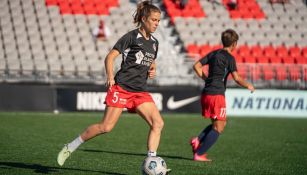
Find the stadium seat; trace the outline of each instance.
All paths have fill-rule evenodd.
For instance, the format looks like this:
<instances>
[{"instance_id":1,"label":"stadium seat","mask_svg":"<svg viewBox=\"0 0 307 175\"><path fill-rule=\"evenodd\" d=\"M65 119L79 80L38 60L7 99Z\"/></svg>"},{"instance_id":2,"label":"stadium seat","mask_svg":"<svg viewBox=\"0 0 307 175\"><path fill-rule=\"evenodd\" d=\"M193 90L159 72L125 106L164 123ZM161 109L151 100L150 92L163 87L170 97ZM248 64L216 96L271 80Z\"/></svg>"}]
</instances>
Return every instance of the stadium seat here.
<instances>
[{"instance_id":1,"label":"stadium seat","mask_svg":"<svg viewBox=\"0 0 307 175\"><path fill-rule=\"evenodd\" d=\"M296 66L289 66L288 68L290 76L290 80L295 81L299 80L301 79L301 75L302 75L300 67Z\"/></svg>"},{"instance_id":2,"label":"stadium seat","mask_svg":"<svg viewBox=\"0 0 307 175\"><path fill-rule=\"evenodd\" d=\"M307 57L305 56L300 56L295 58L295 63L298 64L307 64Z\"/></svg>"},{"instance_id":3,"label":"stadium seat","mask_svg":"<svg viewBox=\"0 0 307 175\"><path fill-rule=\"evenodd\" d=\"M247 66L243 65L239 65L237 66L238 72L238 73L243 79L247 79L248 77L249 71L247 70L249 70Z\"/></svg>"},{"instance_id":4,"label":"stadium seat","mask_svg":"<svg viewBox=\"0 0 307 175\"><path fill-rule=\"evenodd\" d=\"M256 58L257 63L269 63L269 59L267 57L261 56Z\"/></svg>"},{"instance_id":5,"label":"stadium seat","mask_svg":"<svg viewBox=\"0 0 307 175\"><path fill-rule=\"evenodd\" d=\"M275 49L271 46L266 46L268 47L264 47L264 56L267 57L271 58L276 56Z\"/></svg>"},{"instance_id":6,"label":"stadium seat","mask_svg":"<svg viewBox=\"0 0 307 175\"><path fill-rule=\"evenodd\" d=\"M251 56L256 57L256 58L263 57L263 52L262 48L258 45L254 45L256 46L252 46L251 49Z\"/></svg>"},{"instance_id":7,"label":"stadium seat","mask_svg":"<svg viewBox=\"0 0 307 175\"><path fill-rule=\"evenodd\" d=\"M286 56L282 57L282 62L285 64L294 64L295 62L295 58L289 56Z\"/></svg>"},{"instance_id":8,"label":"stadium seat","mask_svg":"<svg viewBox=\"0 0 307 175\"><path fill-rule=\"evenodd\" d=\"M257 81L261 79L262 72L262 68L263 67L259 66L256 65L252 67L251 72L251 77L252 81Z\"/></svg>"},{"instance_id":9,"label":"stadium seat","mask_svg":"<svg viewBox=\"0 0 307 175\"><path fill-rule=\"evenodd\" d=\"M301 56L301 52L299 47L293 46L294 47L290 47L289 50L289 57L290 55L293 59L294 58Z\"/></svg>"},{"instance_id":10,"label":"stadium seat","mask_svg":"<svg viewBox=\"0 0 307 175\"><path fill-rule=\"evenodd\" d=\"M273 67L269 65L264 65L263 67L262 65L263 72L264 80L273 80L275 76L275 73Z\"/></svg>"},{"instance_id":11,"label":"stadium seat","mask_svg":"<svg viewBox=\"0 0 307 175\"><path fill-rule=\"evenodd\" d=\"M287 80L288 76L287 78L288 74L287 76L287 67L283 65L276 67L275 72L276 70L276 79L280 81L282 81Z\"/></svg>"}]
</instances>

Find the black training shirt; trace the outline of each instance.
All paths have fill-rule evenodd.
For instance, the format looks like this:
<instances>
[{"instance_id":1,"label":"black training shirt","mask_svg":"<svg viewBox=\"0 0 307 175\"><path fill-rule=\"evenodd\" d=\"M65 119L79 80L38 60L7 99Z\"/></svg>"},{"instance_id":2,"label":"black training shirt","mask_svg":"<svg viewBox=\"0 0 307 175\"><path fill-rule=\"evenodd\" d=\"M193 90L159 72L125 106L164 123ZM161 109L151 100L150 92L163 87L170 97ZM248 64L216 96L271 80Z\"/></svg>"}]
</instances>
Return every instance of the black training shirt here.
<instances>
[{"instance_id":1,"label":"black training shirt","mask_svg":"<svg viewBox=\"0 0 307 175\"><path fill-rule=\"evenodd\" d=\"M227 80L228 75L232 72L237 71L236 62L233 56L223 49L219 49L212 52L211 52L200 60L200 62L203 66L207 64L209 65L208 77L205 81L205 86L203 90L203 93L213 95L225 95Z\"/></svg>"},{"instance_id":2,"label":"black training shirt","mask_svg":"<svg viewBox=\"0 0 307 175\"><path fill-rule=\"evenodd\" d=\"M151 65L157 57L158 47L158 40L152 36L150 36L149 40L146 40L139 30L140 29L136 29L129 32L120 38L117 42L113 48L119 51L122 55L122 59L121 66L120 70L116 73L115 80L116 84L120 85L124 89L128 91L137 92L146 91L147 87L148 72Z\"/></svg>"}]
</instances>

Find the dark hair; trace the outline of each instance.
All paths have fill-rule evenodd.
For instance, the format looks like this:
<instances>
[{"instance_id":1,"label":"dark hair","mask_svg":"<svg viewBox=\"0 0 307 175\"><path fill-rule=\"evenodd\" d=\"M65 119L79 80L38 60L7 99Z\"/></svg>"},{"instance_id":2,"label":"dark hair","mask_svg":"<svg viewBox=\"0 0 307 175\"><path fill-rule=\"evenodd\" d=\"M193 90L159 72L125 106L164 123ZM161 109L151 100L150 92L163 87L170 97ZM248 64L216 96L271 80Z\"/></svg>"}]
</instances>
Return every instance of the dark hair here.
<instances>
[{"instance_id":1,"label":"dark hair","mask_svg":"<svg viewBox=\"0 0 307 175\"><path fill-rule=\"evenodd\" d=\"M234 43L238 41L239 37L237 33L232 29L228 29L223 32L222 33L221 37L222 43L224 47L229 47Z\"/></svg>"},{"instance_id":2,"label":"dark hair","mask_svg":"<svg viewBox=\"0 0 307 175\"><path fill-rule=\"evenodd\" d=\"M137 8L133 16L134 18L134 23L138 25L136 26L140 26L140 25L142 21L142 17L145 16L146 18L147 19L150 15L151 12L157 12L161 13L160 9L154 5L149 1L144 1L140 3L137 6Z\"/></svg>"}]
</instances>

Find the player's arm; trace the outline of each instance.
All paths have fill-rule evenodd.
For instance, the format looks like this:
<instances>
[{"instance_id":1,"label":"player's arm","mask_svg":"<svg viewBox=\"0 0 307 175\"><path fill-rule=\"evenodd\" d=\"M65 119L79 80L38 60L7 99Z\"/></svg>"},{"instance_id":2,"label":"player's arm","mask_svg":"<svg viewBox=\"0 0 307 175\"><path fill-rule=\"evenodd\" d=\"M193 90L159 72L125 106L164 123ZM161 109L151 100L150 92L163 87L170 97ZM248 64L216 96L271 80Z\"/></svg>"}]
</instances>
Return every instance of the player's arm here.
<instances>
[{"instance_id":1,"label":"player's arm","mask_svg":"<svg viewBox=\"0 0 307 175\"><path fill-rule=\"evenodd\" d=\"M154 60L153 63L152 63L148 72L148 76L151 80L152 79L156 76L156 64Z\"/></svg>"},{"instance_id":2,"label":"player's arm","mask_svg":"<svg viewBox=\"0 0 307 175\"><path fill-rule=\"evenodd\" d=\"M105 61L105 65L107 78L106 85L108 88L112 87L115 83L114 77L113 68L114 61L116 58L120 53L118 50L114 49L112 49L108 54L106 57Z\"/></svg>"},{"instance_id":3,"label":"player's arm","mask_svg":"<svg viewBox=\"0 0 307 175\"><path fill-rule=\"evenodd\" d=\"M199 61L198 61L194 64L193 68L198 77L199 77L204 80L206 80L207 77L203 71L202 67L203 67L202 63Z\"/></svg>"},{"instance_id":4,"label":"player's arm","mask_svg":"<svg viewBox=\"0 0 307 175\"><path fill-rule=\"evenodd\" d=\"M255 89L253 85L250 83L244 80L237 72L238 71L235 71L231 73L233 78L235 82L241 86L246 88L250 90L252 92L254 92Z\"/></svg>"}]
</instances>

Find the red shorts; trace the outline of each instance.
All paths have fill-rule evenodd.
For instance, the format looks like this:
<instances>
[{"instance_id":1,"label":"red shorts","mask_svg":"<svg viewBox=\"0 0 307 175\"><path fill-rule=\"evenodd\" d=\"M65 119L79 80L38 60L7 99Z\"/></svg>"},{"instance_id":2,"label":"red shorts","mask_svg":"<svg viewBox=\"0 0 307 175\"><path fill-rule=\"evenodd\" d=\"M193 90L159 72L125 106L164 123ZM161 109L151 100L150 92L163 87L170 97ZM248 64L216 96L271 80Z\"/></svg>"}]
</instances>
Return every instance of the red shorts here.
<instances>
[{"instance_id":1,"label":"red shorts","mask_svg":"<svg viewBox=\"0 0 307 175\"><path fill-rule=\"evenodd\" d=\"M125 90L118 85L114 85L108 90L107 95L105 101L106 106L122 108L127 108L128 112L135 112L136 108L136 107L145 102L150 102L154 103L154 102L151 96L148 92L130 92Z\"/></svg>"},{"instance_id":2,"label":"red shorts","mask_svg":"<svg viewBox=\"0 0 307 175\"><path fill-rule=\"evenodd\" d=\"M205 95L203 94L201 98L202 111L202 115L207 118L210 118L216 120L226 120L226 107L225 96L221 95Z\"/></svg>"}]
</instances>

